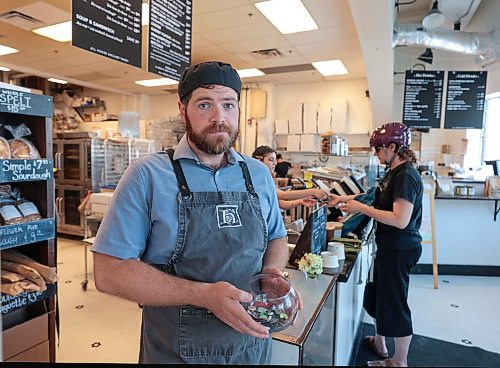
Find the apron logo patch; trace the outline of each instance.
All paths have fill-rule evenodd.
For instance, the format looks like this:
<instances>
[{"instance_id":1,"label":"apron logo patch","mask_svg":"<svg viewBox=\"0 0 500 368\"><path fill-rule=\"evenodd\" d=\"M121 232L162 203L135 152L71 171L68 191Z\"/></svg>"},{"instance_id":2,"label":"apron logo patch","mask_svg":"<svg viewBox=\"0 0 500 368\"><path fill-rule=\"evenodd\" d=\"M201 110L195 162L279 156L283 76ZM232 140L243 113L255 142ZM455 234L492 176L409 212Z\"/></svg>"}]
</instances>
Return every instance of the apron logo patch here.
<instances>
[{"instance_id":1,"label":"apron logo patch","mask_svg":"<svg viewBox=\"0 0 500 368\"><path fill-rule=\"evenodd\" d=\"M242 226L240 218L238 211L238 205L216 205L218 225L219 228L234 227L240 227Z\"/></svg>"}]
</instances>

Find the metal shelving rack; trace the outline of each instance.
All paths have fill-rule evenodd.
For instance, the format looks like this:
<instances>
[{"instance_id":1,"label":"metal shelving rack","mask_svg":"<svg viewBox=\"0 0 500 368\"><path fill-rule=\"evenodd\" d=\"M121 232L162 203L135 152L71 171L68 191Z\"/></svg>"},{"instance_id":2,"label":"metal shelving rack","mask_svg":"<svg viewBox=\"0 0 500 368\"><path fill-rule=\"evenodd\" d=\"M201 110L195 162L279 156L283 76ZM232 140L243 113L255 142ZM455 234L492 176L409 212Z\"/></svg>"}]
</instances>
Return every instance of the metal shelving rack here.
<instances>
[{"instance_id":1,"label":"metal shelving rack","mask_svg":"<svg viewBox=\"0 0 500 368\"><path fill-rule=\"evenodd\" d=\"M126 169L132 162L145 155L154 152L155 148L154 141L150 139L122 138L109 138L104 141L104 159L103 182L103 186L112 186L117 185L119 181Z\"/></svg>"}]
</instances>

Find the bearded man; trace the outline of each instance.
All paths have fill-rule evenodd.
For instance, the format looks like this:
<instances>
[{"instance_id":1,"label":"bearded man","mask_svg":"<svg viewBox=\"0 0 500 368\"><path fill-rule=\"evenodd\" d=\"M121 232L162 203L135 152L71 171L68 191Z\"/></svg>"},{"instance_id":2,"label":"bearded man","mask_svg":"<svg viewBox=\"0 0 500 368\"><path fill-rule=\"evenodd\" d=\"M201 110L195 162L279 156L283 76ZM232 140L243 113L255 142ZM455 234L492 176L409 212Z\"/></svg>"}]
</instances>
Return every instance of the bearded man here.
<instances>
[{"instance_id":1,"label":"bearded man","mask_svg":"<svg viewBox=\"0 0 500 368\"><path fill-rule=\"evenodd\" d=\"M249 281L253 275L263 272L280 273L286 265L288 256L286 233L279 209L274 182L268 169L255 159L238 153L232 147L238 135L241 80L230 64L214 61L190 66L182 75L179 84L179 113L186 125L186 133L174 149L146 156L131 164L120 181L93 245L95 283L97 290L137 302L143 306L139 363L252 364L269 364L271 355L271 339L267 328L254 321L242 306L242 302L250 302Z\"/></svg>"}]
</instances>

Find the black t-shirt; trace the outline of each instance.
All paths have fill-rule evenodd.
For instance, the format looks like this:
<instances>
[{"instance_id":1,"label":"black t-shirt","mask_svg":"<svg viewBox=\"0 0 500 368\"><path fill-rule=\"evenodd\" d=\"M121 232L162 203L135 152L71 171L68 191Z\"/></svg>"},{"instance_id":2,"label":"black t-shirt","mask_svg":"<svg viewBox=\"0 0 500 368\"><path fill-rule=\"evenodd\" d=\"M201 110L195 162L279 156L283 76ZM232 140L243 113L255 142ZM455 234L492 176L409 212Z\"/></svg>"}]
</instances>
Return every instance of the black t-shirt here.
<instances>
[{"instance_id":1,"label":"black t-shirt","mask_svg":"<svg viewBox=\"0 0 500 368\"><path fill-rule=\"evenodd\" d=\"M288 171L291 166L291 163L284 161L283 162L277 163L275 167L276 177L282 178L286 178L287 176Z\"/></svg>"},{"instance_id":2,"label":"black t-shirt","mask_svg":"<svg viewBox=\"0 0 500 368\"><path fill-rule=\"evenodd\" d=\"M389 211L393 211L393 204L398 198L402 198L413 204L413 209L410 220L407 226L403 229L377 222L376 237L377 246L380 247L403 250L410 249L420 246L422 238L419 232L422 219L422 207L423 185L420 174L410 162L406 162L389 171L381 182L377 191L376 208Z\"/></svg>"}]
</instances>

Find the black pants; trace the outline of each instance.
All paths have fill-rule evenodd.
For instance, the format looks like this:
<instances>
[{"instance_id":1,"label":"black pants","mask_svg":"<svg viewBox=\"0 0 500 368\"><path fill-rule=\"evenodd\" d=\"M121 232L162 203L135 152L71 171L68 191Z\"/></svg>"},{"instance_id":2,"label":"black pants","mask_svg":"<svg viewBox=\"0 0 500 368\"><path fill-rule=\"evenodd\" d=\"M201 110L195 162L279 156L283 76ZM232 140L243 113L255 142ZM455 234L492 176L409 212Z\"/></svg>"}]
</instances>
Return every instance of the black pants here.
<instances>
[{"instance_id":1,"label":"black pants","mask_svg":"<svg viewBox=\"0 0 500 368\"><path fill-rule=\"evenodd\" d=\"M364 299L364 306L368 314L372 317L376 319L376 329L378 334L389 337L403 337L413 334L411 316L411 312L407 302L408 296L409 278L410 270L418 261L422 252L421 246L407 250L401 250L378 248L374 264L374 272L373 283L367 284Z\"/></svg>"}]
</instances>

